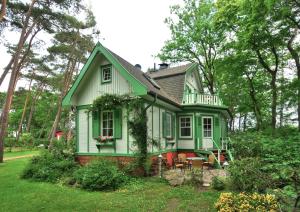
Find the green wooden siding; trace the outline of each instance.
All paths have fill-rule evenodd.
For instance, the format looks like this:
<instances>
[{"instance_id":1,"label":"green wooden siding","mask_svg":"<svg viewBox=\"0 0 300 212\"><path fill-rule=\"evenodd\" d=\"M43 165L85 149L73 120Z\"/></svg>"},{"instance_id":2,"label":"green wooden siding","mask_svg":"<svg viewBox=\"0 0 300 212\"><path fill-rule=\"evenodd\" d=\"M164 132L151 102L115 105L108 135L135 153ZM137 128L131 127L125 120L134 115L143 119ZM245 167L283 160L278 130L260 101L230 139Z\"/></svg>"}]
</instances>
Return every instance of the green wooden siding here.
<instances>
[{"instance_id":1,"label":"green wooden siding","mask_svg":"<svg viewBox=\"0 0 300 212\"><path fill-rule=\"evenodd\" d=\"M122 138L122 109L117 109L115 110L114 111L114 138L118 138L118 139Z\"/></svg>"}]
</instances>

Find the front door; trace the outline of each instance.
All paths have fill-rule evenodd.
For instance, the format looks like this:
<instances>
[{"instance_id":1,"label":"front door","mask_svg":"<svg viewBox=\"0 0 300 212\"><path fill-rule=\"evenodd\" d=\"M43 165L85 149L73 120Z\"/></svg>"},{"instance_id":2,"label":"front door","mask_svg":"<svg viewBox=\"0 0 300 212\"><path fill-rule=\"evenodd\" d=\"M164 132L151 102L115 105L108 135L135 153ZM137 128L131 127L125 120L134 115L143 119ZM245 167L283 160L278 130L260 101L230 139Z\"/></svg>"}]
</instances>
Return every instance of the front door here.
<instances>
[{"instance_id":1,"label":"front door","mask_svg":"<svg viewBox=\"0 0 300 212\"><path fill-rule=\"evenodd\" d=\"M205 149L212 149L213 147L213 121L212 117L202 117L202 148Z\"/></svg>"}]
</instances>

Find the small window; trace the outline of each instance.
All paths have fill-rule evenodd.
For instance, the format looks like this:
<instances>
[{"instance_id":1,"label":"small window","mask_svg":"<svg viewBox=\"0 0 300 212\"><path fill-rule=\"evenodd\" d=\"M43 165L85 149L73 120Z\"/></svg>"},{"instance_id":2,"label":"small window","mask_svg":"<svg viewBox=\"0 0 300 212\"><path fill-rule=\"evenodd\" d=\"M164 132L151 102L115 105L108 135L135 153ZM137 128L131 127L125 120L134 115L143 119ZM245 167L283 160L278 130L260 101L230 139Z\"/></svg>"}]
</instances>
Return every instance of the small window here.
<instances>
[{"instance_id":1,"label":"small window","mask_svg":"<svg viewBox=\"0 0 300 212\"><path fill-rule=\"evenodd\" d=\"M109 136L113 137L114 133L113 132L113 112L111 111L103 111L102 114L102 136Z\"/></svg>"},{"instance_id":2,"label":"small window","mask_svg":"<svg viewBox=\"0 0 300 212\"><path fill-rule=\"evenodd\" d=\"M191 117L180 117L180 137L185 138L192 138L192 130L191 121Z\"/></svg>"},{"instance_id":3,"label":"small window","mask_svg":"<svg viewBox=\"0 0 300 212\"><path fill-rule=\"evenodd\" d=\"M107 66L103 66L101 69L102 78L100 79L102 79L102 83L111 82L112 74L112 69L111 65L105 65Z\"/></svg>"},{"instance_id":4,"label":"small window","mask_svg":"<svg viewBox=\"0 0 300 212\"><path fill-rule=\"evenodd\" d=\"M171 138L172 136L172 118L171 114L167 113L166 114L166 126L165 124L166 128L166 136L167 138Z\"/></svg>"}]
</instances>

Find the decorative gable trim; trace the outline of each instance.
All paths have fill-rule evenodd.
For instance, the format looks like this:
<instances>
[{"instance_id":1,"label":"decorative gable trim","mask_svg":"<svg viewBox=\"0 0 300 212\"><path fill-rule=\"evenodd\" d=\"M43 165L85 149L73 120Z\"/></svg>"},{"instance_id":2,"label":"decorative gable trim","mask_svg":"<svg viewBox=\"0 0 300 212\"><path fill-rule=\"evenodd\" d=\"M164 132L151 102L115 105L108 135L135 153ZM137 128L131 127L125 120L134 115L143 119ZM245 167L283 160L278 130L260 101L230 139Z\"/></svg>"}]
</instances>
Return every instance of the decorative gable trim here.
<instances>
[{"instance_id":1,"label":"decorative gable trim","mask_svg":"<svg viewBox=\"0 0 300 212\"><path fill-rule=\"evenodd\" d=\"M102 44L98 42L94 48L87 61L81 70L75 81L63 99L62 104L64 106L71 105L71 99L88 69L93 61L97 53L102 53L106 58L120 73L128 82L132 85L134 94L137 95L146 95L147 93L147 87L144 85L138 80L121 65L118 61Z\"/></svg>"}]
</instances>

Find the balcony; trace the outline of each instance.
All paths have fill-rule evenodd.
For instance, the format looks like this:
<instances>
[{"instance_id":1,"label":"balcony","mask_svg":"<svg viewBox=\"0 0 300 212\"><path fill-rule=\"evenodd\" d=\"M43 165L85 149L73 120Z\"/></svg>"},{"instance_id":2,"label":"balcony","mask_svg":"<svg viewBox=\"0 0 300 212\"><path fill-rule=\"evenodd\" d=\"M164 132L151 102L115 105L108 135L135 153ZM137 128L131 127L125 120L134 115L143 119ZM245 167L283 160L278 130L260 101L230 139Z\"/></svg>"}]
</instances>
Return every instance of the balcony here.
<instances>
[{"instance_id":1,"label":"balcony","mask_svg":"<svg viewBox=\"0 0 300 212\"><path fill-rule=\"evenodd\" d=\"M190 93L188 94L184 94L182 104L185 105L198 105L196 104L204 105L221 106L223 106L223 104L221 100L218 95L198 94L200 93Z\"/></svg>"}]
</instances>

